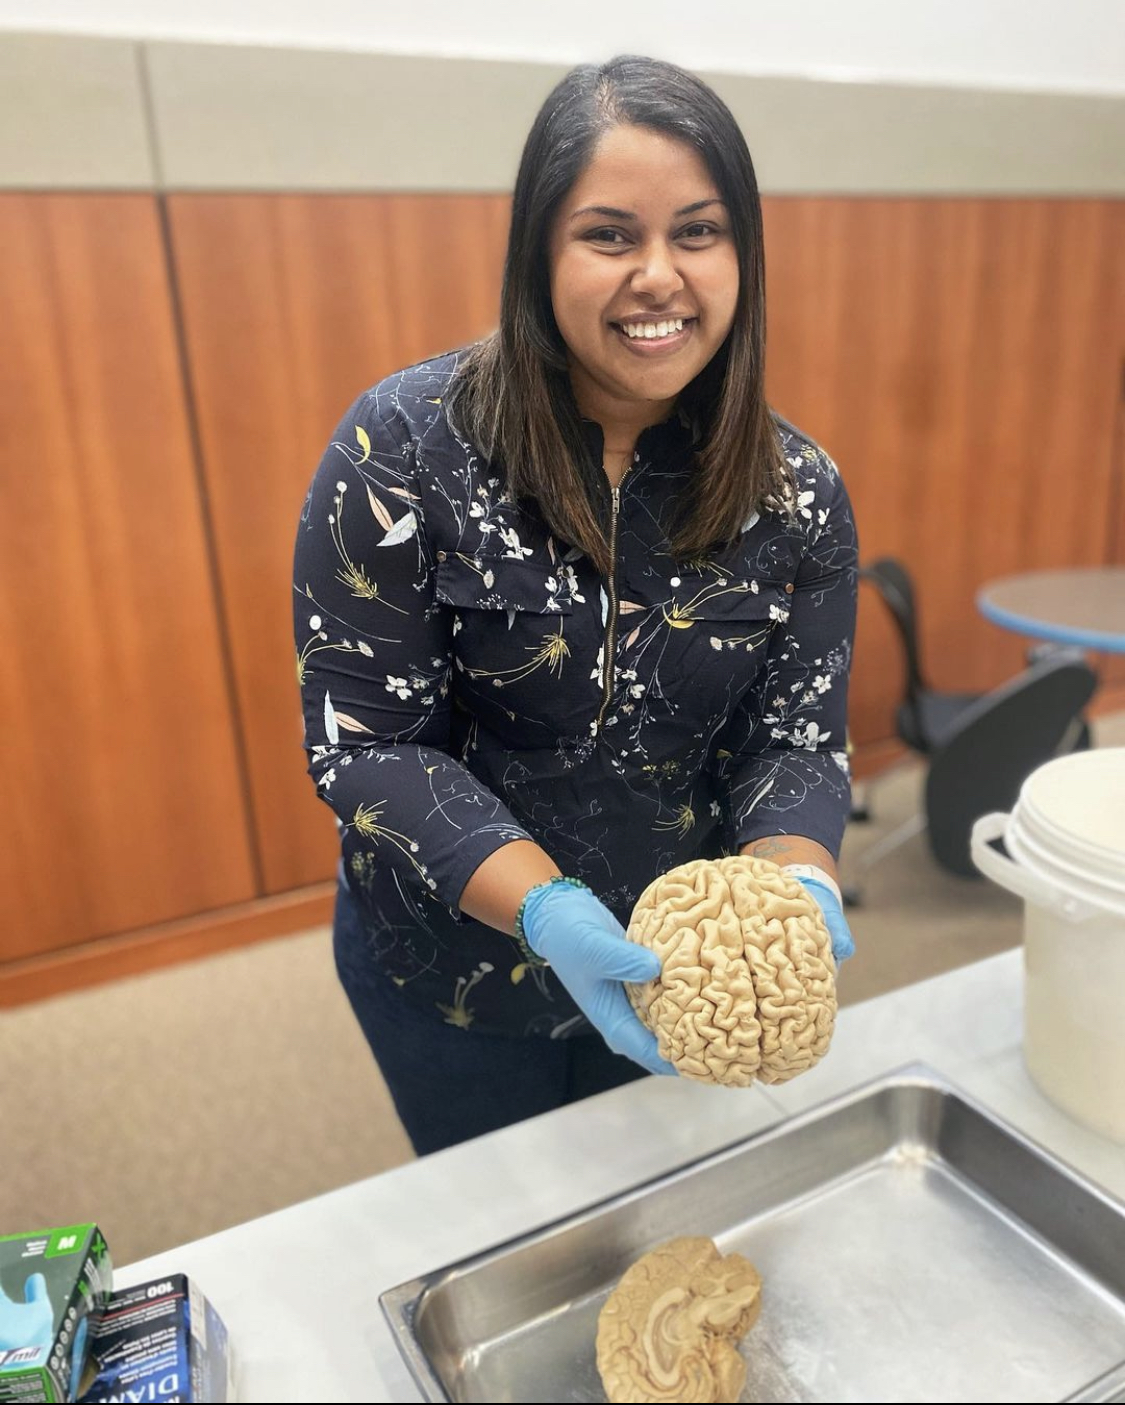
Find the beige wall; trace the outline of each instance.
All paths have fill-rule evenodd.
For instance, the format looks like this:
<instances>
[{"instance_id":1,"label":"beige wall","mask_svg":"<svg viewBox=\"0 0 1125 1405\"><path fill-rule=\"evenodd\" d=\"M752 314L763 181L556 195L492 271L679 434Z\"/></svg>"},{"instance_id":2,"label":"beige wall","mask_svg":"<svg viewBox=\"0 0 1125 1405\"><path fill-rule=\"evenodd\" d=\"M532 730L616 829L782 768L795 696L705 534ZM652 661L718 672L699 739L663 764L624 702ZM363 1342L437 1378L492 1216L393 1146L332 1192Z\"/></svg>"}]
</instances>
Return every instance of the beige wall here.
<instances>
[{"instance_id":1,"label":"beige wall","mask_svg":"<svg viewBox=\"0 0 1125 1405\"><path fill-rule=\"evenodd\" d=\"M531 118L564 67L534 62L427 58L283 48L0 33L0 188L218 190L509 190ZM709 72L705 76L729 103L744 129L767 194L898 194L1113 195L1125 194L1125 98L750 76Z\"/></svg>"}]
</instances>

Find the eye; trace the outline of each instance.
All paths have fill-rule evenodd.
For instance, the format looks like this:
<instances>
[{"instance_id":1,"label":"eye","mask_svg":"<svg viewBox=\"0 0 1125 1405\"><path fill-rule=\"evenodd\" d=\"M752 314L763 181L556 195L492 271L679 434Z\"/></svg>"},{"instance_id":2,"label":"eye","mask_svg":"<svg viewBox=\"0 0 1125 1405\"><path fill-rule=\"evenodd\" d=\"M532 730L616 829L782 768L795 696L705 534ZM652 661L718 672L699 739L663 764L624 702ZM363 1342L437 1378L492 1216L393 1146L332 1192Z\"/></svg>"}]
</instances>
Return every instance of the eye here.
<instances>
[{"instance_id":1,"label":"eye","mask_svg":"<svg viewBox=\"0 0 1125 1405\"><path fill-rule=\"evenodd\" d=\"M623 231L612 227L602 227L587 232L583 237L586 241L603 243L609 245L628 242Z\"/></svg>"},{"instance_id":2,"label":"eye","mask_svg":"<svg viewBox=\"0 0 1125 1405\"><path fill-rule=\"evenodd\" d=\"M721 232L717 226L706 222L695 222L681 230L679 237L698 240Z\"/></svg>"}]
</instances>

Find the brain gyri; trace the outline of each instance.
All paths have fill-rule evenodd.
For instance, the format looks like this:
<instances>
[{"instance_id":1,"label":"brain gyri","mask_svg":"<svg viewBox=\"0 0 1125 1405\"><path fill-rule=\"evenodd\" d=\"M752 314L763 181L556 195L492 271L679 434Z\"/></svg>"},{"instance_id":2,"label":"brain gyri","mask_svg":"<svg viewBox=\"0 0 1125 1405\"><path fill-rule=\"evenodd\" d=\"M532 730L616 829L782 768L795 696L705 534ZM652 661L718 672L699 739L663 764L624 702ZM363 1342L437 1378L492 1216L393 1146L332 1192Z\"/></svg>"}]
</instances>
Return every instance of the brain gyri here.
<instances>
[{"instance_id":1,"label":"brain gyri","mask_svg":"<svg viewBox=\"0 0 1125 1405\"><path fill-rule=\"evenodd\" d=\"M716 860L696 860L672 869L655 880L638 899L627 932L628 938L654 950L664 965L657 980L625 988L638 1015L657 1037L660 1054L684 1077L731 1086L783 1082L814 1066L828 1050L836 1015L835 967L829 935L817 902L798 882L768 860L742 855Z\"/></svg>"}]
</instances>

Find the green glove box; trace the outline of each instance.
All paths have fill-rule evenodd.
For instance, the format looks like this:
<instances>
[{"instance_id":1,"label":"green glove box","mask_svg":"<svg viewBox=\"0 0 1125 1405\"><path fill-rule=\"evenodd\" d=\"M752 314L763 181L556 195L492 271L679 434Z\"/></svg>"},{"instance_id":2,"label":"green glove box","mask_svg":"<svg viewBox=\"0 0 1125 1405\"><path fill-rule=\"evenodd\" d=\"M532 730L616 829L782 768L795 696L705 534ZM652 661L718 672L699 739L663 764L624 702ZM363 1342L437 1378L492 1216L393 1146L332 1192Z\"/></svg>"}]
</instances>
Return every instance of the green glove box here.
<instances>
[{"instance_id":1,"label":"green glove box","mask_svg":"<svg viewBox=\"0 0 1125 1405\"><path fill-rule=\"evenodd\" d=\"M89 1223L0 1237L0 1403L57 1402L74 1400L89 1352L92 1321L103 1311L112 1283L112 1263L105 1239L95 1224Z\"/></svg>"}]
</instances>

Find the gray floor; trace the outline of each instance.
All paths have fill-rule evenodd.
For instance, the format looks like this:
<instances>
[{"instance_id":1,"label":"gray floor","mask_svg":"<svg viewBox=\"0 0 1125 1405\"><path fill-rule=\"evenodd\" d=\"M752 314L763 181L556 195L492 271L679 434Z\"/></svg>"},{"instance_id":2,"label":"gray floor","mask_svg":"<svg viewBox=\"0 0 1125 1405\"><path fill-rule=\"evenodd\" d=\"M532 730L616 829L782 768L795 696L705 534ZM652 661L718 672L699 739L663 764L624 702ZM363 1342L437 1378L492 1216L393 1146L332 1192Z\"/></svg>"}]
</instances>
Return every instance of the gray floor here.
<instances>
[{"instance_id":1,"label":"gray floor","mask_svg":"<svg viewBox=\"0 0 1125 1405\"><path fill-rule=\"evenodd\" d=\"M88 1220L99 1222L119 1265L400 1164L413 1155L335 977L327 929L318 930L24 1007L0 1015L0 1117L5 1152L0 1200L0 1234ZM1005 949L1020 940L1021 903L986 881L958 880L936 869L918 835L866 875L863 905L851 914L858 953L841 976L840 997L845 1005ZM871 789L875 813L872 824L851 827L841 866L846 880L858 875L862 852L918 809L921 772L906 766ZM1118 715L1096 728L1100 745L1125 745L1125 716Z\"/></svg>"}]
</instances>

